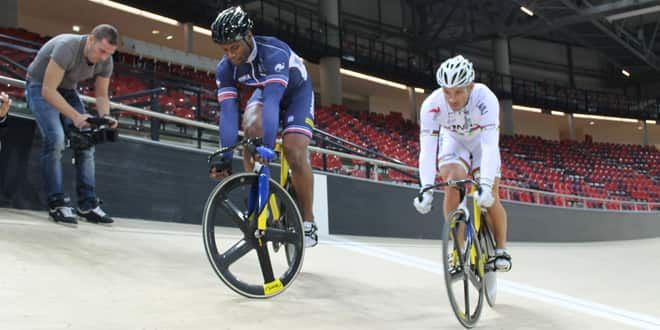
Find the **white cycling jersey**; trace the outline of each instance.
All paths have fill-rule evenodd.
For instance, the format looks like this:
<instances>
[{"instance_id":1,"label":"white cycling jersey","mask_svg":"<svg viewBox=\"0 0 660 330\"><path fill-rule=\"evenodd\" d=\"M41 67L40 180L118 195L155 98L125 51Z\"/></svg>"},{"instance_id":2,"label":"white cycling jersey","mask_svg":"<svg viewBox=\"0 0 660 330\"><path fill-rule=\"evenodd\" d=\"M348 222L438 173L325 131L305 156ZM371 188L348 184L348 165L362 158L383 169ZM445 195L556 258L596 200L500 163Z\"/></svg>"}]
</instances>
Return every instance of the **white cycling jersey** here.
<instances>
[{"instance_id":1,"label":"white cycling jersey","mask_svg":"<svg viewBox=\"0 0 660 330\"><path fill-rule=\"evenodd\" d=\"M420 122L420 147L419 166L420 176L422 187L434 184L437 170L436 163L439 159L438 167L452 163L460 164L468 174L474 175L476 171L480 170L480 183L493 185L495 177L499 177L500 166L501 162L499 147L499 102L494 93L485 84L475 83L468 99L467 105L461 111L452 111L445 98L441 87L426 98L421 107ZM442 143L438 158L438 142ZM482 163L484 168L480 169Z\"/></svg>"}]
</instances>

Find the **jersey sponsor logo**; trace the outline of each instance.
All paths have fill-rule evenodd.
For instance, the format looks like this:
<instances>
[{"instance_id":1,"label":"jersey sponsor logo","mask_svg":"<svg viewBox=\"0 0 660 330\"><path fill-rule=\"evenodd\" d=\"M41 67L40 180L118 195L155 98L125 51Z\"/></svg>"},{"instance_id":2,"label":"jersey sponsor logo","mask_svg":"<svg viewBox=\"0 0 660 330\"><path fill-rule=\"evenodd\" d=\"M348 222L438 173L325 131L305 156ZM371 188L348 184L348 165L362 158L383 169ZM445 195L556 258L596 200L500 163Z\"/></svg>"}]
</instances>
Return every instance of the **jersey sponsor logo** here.
<instances>
[{"instance_id":1,"label":"jersey sponsor logo","mask_svg":"<svg viewBox=\"0 0 660 330\"><path fill-rule=\"evenodd\" d=\"M250 79L250 75L248 74L246 74L244 75L240 77L239 77L238 81L240 82L244 82Z\"/></svg>"},{"instance_id":2,"label":"jersey sponsor logo","mask_svg":"<svg viewBox=\"0 0 660 330\"><path fill-rule=\"evenodd\" d=\"M285 67L284 63L280 63L276 65L275 64L274 70L277 72L281 72Z\"/></svg>"},{"instance_id":3,"label":"jersey sponsor logo","mask_svg":"<svg viewBox=\"0 0 660 330\"><path fill-rule=\"evenodd\" d=\"M438 106L439 107L432 108L428 111L431 113L440 113L440 107Z\"/></svg>"},{"instance_id":4,"label":"jersey sponsor logo","mask_svg":"<svg viewBox=\"0 0 660 330\"><path fill-rule=\"evenodd\" d=\"M485 104L483 103L479 103L475 106L479 109L482 116L486 114L488 112Z\"/></svg>"},{"instance_id":5,"label":"jersey sponsor logo","mask_svg":"<svg viewBox=\"0 0 660 330\"><path fill-rule=\"evenodd\" d=\"M289 116L287 119L287 123L292 123L294 120L294 116Z\"/></svg>"}]
</instances>

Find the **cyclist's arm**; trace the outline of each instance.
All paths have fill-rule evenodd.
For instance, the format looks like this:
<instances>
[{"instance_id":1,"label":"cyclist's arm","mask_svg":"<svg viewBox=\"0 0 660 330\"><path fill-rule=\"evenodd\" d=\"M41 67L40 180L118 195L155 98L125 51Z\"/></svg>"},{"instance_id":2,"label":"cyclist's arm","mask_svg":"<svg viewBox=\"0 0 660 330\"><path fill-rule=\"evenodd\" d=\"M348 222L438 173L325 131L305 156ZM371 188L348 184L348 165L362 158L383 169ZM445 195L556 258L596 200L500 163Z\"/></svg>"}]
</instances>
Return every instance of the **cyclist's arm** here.
<instances>
[{"instance_id":1,"label":"cyclist's arm","mask_svg":"<svg viewBox=\"0 0 660 330\"><path fill-rule=\"evenodd\" d=\"M481 135L481 145L482 151L480 184L484 184L493 185L497 171L500 168L501 162L499 146L499 129L495 127L482 130Z\"/></svg>"},{"instance_id":2,"label":"cyclist's arm","mask_svg":"<svg viewBox=\"0 0 660 330\"><path fill-rule=\"evenodd\" d=\"M501 164L499 145L499 103L496 96L489 90L484 90L484 96L480 104L478 104L478 108L482 109L480 125L482 129L480 136L482 153L481 166L481 173L480 184L486 184L493 185L498 170Z\"/></svg>"},{"instance_id":3,"label":"cyclist's arm","mask_svg":"<svg viewBox=\"0 0 660 330\"><path fill-rule=\"evenodd\" d=\"M274 148L279 122L280 103L288 84L289 76L289 59L284 52L279 51L264 58L264 69L267 76L264 82L263 93L263 122L262 124L264 144L269 147Z\"/></svg>"},{"instance_id":4,"label":"cyclist's arm","mask_svg":"<svg viewBox=\"0 0 660 330\"><path fill-rule=\"evenodd\" d=\"M263 120L262 124L263 134L264 145L274 149L277 132L279 125L279 119L280 103L285 90L285 87L277 83L268 83L263 89Z\"/></svg>"},{"instance_id":5,"label":"cyclist's arm","mask_svg":"<svg viewBox=\"0 0 660 330\"><path fill-rule=\"evenodd\" d=\"M225 59L221 60L216 69L216 83L218 88L217 93L218 102L220 106L219 125L219 138L220 146L232 146L236 144L238 139L239 124L238 94L235 80L233 76L233 66ZM229 160L233 157L233 151L224 154L222 159Z\"/></svg>"},{"instance_id":6,"label":"cyclist's arm","mask_svg":"<svg viewBox=\"0 0 660 330\"><path fill-rule=\"evenodd\" d=\"M420 183L422 187L432 185L435 183L437 163L437 153L440 129L440 124L436 117L439 117L437 112L433 112L434 104L430 100L430 95L422 105L420 115L420 148L419 163Z\"/></svg>"}]
</instances>

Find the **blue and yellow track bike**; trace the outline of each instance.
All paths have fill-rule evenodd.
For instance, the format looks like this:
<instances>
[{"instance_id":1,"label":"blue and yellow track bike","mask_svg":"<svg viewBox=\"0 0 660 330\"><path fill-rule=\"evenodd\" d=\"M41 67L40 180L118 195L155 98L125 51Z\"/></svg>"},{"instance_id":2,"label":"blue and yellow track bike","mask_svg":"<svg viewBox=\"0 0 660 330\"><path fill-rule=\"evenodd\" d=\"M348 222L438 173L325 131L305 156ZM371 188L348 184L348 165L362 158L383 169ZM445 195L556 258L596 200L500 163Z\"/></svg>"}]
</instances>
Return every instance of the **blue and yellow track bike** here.
<instances>
[{"instance_id":1,"label":"blue and yellow track bike","mask_svg":"<svg viewBox=\"0 0 660 330\"><path fill-rule=\"evenodd\" d=\"M301 269L304 257L304 233L301 214L295 201L290 192L290 174L285 157L281 157L280 184L270 177L270 170L267 163L275 159L277 152L262 145L260 139L245 139L234 146L220 149L209 156L209 163L215 158L238 147L247 148L247 154L256 161L252 172L234 174L221 181L212 191L205 205L202 222L204 243L208 258L215 272L226 285L234 291L249 298L269 298L280 294L293 283ZM276 151L282 149L278 144Z\"/></svg>"}]
</instances>

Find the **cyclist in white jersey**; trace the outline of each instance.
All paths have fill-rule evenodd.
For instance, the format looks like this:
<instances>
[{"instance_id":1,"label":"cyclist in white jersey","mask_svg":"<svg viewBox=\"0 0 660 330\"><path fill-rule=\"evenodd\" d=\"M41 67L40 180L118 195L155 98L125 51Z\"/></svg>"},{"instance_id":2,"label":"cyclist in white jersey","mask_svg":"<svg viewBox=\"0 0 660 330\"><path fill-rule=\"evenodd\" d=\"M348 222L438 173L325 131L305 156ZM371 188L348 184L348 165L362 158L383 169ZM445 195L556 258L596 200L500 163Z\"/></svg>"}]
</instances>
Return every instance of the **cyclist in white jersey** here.
<instances>
[{"instance_id":1,"label":"cyclist in white jersey","mask_svg":"<svg viewBox=\"0 0 660 330\"><path fill-rule=\"evenodd\" d=\"M434 91L422 104L420 118L420 145L419 168L422 188L433 185L436 177L436 161L439 168L439 175L445 180L461 180L471 175L480 182L483 189L478 198L479 205L487 209L489 222L492 226L496 242L496 256L495 265L498 270L507 271L511 269L511 256L506 252L507 215L499 199L498 190L500 175L499 124L499 103L497 97L486 85L474 82L475 73L471 62L459 55L443 62L435 75L441 88ZM444 214L460 206L466 209L465 202L461 203L459 193L455 188L447 187L443 204ZM414 205L418 212L425 214L431 210L433 193L430 189L422 195L422 200L414 199ZM438 156L438 142L441 146Z\"/></svg>"}]
</instances>

